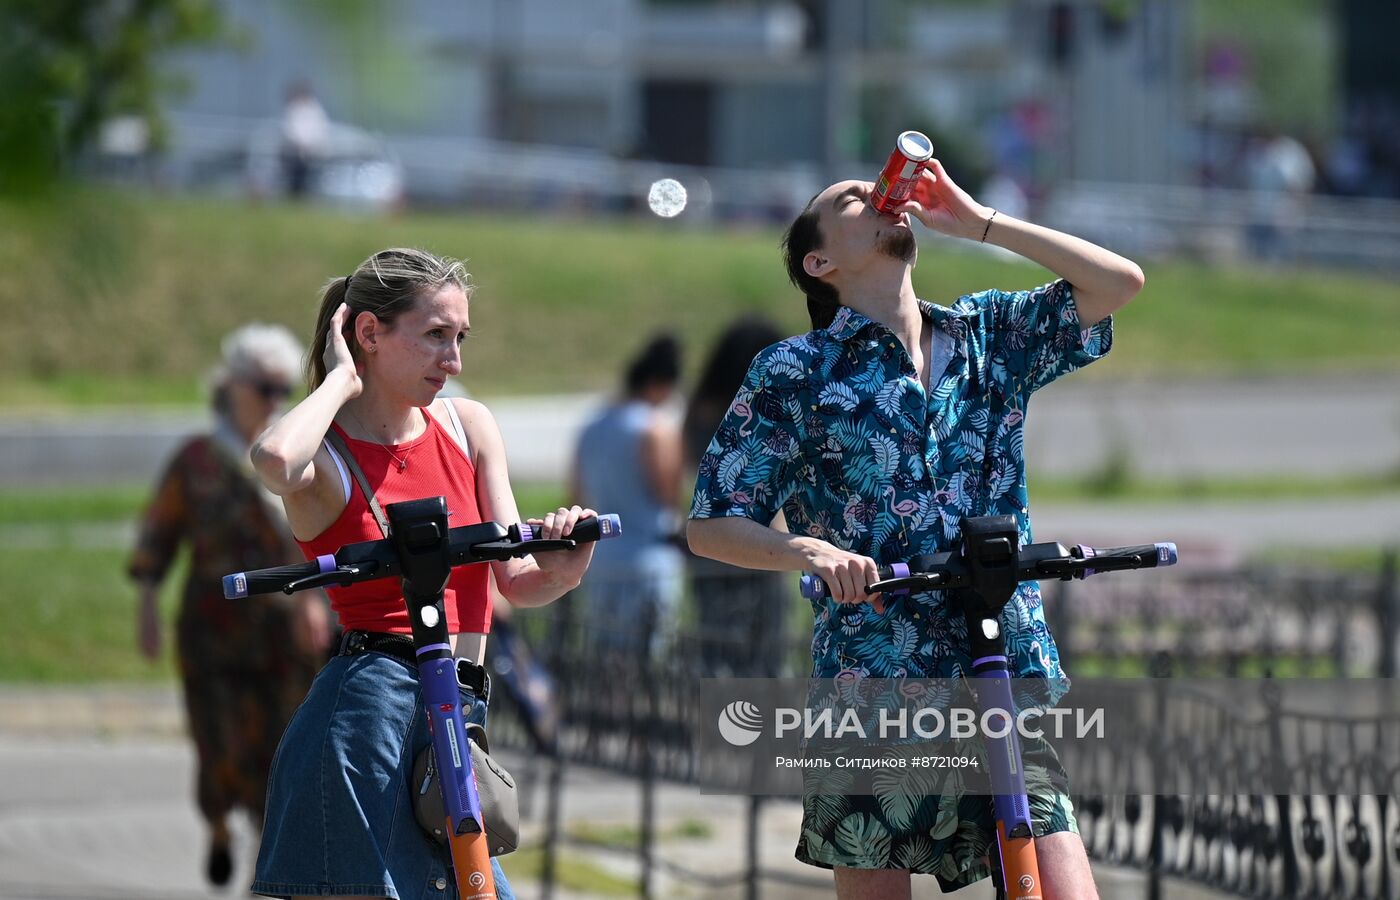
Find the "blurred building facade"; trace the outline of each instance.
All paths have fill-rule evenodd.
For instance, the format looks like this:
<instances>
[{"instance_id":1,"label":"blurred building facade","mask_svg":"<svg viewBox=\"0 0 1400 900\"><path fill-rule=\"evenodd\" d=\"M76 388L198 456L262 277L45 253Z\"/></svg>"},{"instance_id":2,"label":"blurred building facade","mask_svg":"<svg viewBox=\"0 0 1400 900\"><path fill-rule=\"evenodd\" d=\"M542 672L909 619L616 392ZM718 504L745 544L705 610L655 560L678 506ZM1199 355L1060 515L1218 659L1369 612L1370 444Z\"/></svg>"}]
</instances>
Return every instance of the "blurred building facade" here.
<instances>
[{"instance_id":1,"label":"blurred building facade","mask_svg":"<svg viewBox=\"0 0 1400 900\"><path fill-rule=\"evenodd\" d=\"M992 4L925 5L899 0L813 0L764 3L649 3L642 0L493 0L468 4L431 0L362 6L343 22L280 0L230 0L227 15L248 38L232 48L188 54L178 62L191 88L172 104L175 156L208 150L222 127L277 116L289 83L309 81L334 117L380 133L411 170L450 169L453 152L432 140L479 141L570 148L609 157L713 168L806 168L834 178L881 157L903 127L921 127L947 135L950 145L981 144L966 137L1016 104L1033 107L1045 130L1037 172L1044 177L1172 182L1185 172L1162 133L1185 121L1187 2L1143 0L1137 13L1107 25L1098 4L1021 0Z\"/></svg>"},{"instance_id":2,"label":"blurred building facade","mask_svg":"<svg viewBox=\"0 0 1400 900\"><path fill-rule=\"evenodd\" d=\"M351 164L340 166L329 200L400 194L409 202L592 212L630 212L656 177L677 177L690 193L685 224L739 220L784 221L824 184L843 177L870 177L901 129L930 133L941 159L964 185L1053 225L1114 237L1122 251L1246 255L1260 197L1251 194L1251 154L1266 143L1259 101L1262 77L1239 42L1202 43L1199 26L1211 0L1010 0L928 3L911 0L800 0L685 2L674 0L412 0L339 6L268 0L229 0L225 14L248 38L224 50L191 52L177 62L191 89L170 105L172 144L162 164L166 179L178 185L260 191L275 160L267 136L292 83L309 82L336 124ZM1400 159L1392 159L1400 92L1388 55L1367 25L1397 17L1381 0L1350 0L1308 13L1330 26L1325 38L1342 64L1335 78L1337 136L1329 148L1306 134L1318 192L1341 196L1400 196ZM1297 228L1293 245L1326 261L1373 265L1400 254L1400 217L1395 208L1311 198L1300 206L1299 225L1317 222L1327 233L1317 240Z\"/></svg>"}]
</instances>

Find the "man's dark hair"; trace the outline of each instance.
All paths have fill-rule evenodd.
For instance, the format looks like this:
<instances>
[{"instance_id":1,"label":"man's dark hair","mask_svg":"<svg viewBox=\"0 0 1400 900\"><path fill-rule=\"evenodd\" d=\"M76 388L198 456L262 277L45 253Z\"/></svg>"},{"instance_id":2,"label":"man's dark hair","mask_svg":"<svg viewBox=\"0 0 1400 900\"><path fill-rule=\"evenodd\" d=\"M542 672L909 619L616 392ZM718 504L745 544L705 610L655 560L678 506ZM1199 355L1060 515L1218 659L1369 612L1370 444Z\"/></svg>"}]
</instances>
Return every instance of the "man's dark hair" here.
<instances>
[{"instance_id":1,"label":"man's dark hair","mask_svg":"<svg viewBox=\"0 0 1400 900\"><path fill-rule=\"evenodd\" d=\"M823 239L818 220L818 212L814 205L815 196L788 228L781 241L787 270L791 282L806 295L809 316L814 329L826 328L833 320L840 304L839 292L834 286L806 272L803 267L803 260L807 253L822 248Z\"/></svg>"}]
</instances>

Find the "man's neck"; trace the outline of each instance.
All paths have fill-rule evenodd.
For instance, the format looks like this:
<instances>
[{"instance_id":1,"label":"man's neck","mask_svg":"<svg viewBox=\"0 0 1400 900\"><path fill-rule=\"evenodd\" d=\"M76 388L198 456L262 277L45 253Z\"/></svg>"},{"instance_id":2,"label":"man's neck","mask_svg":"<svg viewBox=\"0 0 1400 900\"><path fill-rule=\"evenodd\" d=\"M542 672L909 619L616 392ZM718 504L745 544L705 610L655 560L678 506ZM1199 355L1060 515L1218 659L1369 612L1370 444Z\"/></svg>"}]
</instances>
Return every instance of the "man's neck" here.
<instances>
[{"instance_id":1,"label":"man's neck","mask_svg":"<svg viewBox=\"0 0 1400 900\"><path fill-rule=\"evenodd\" d=\"M874 321L886 326L900 339L911 356L917 356L922 328L922 316L912 284L910 265L903 264L862 273L858 283L839 287L842 302Z\"/></svg>"}]
</instances>

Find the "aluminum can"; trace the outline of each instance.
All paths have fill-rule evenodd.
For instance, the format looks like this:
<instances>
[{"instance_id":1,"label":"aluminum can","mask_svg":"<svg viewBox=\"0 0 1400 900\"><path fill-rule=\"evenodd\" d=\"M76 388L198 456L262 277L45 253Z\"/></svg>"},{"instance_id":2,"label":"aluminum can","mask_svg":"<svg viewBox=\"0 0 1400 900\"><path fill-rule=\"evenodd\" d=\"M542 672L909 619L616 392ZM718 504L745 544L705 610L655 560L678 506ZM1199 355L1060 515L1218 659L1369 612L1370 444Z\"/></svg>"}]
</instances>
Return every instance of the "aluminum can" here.
<instances>
[{"instance_id":1,"label":"aluminum can","mask_svg":"<svg viewBox=\"0 0 1400 900\"><path fill-rule=\"evenodd\" d=\"M932 143L928 137L918 131L905 131L899 135L894 149L876 181L870 200L871 206L880 213L891 213L908 199L922 172L933 155Z\"/></svg>"}]
</instances>

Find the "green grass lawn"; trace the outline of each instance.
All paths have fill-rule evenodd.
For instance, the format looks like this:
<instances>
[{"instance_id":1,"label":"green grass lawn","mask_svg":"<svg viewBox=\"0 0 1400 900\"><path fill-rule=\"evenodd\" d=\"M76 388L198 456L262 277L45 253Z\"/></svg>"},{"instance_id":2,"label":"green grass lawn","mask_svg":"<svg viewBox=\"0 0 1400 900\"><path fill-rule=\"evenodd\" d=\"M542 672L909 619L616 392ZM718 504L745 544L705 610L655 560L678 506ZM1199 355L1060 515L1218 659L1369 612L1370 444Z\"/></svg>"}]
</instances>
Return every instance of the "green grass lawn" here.
<instances>
[{"instance_id":1,"label":"green grass lawn","mask_svg":"<svg viewBox=\"0 0 1400 900\"><path fill-rule=\"evenodd\" d=\"M0 204L0 306L13 326L0 333L0 407L49 404L198 402L200 378L213 361L221 335L249 319L280 322L308 336L319 289L328 278L345 274L376 248L404 243L467 258L477 286L463 382L480 396L539 391L598 389L613 386L625 359L656 329L671 329L684 339L692 375L715 334L737 313L765 313L791 334L805 329L804 304L782 275L775 229L701 230L674 221L545 219L511 214L416 213L388 218L358 218L319 209L204 199L141 198L113 193L85 191L38 208ZM1117 346L1112 358L1085 371L1089 379L1127 375L1400 370L1400 282L1352 275L1147 262L1148 288L1119 318ZM915 282L924 297L943 302L985 287L1028 288L1051 277L1036 266L968 251L948 240L926 235Z\"/></svg>"},{"instance_id":2,"label":"green grass lawn","mask_svg":"<svg viewBox=\"0 0 1400 900\"><path fill-rule=\"evenodd\" d=\"M585 892L591 896L635 897L639 887L635 879L620 877L595 863L585 855L565 850L560 853L556 861L555 882L557 886L572 892ZM509 880L526 884L542 881L544 867L543 850L538 847L526 847L500 858L501 865Z\"/></svg>"},{"instance_id":3,"label":"green grass lawn","mask_svg":"<svg viewBox=\"0 0 1400 900\"><path fill-rule=\"evenodd\" d=\"M124 572L129 553L121 526L134 521L150 492L145 486L117 486L105 489L0 490L0 633L18 638L0 657L0 682L36 682L161 681L175 677L171 646L173 622L187 568L177 565L162 587L162 605L166 626L166 656L158 663L147 662L138 652L136 642L136 591ZM521 485L516 498L527 516L559 506L562 490L556 486Z\"/></svg>"},{"instance_id":4,"label":"green grass lawn","mask_svg":"<svg viewBox=\"0 0 1400 900\"><path fill-rule=\"evenodd\" d=\"M152 485L113 485L99 488L42 488L34 489L0 488L0 526L38 525L51 527L84 523L113 523L131 521L149 499Z\"/></svg>"},{"instance_id":5,"label":"green grass lawn","mask_svg":"<svg viewBox=\"0 0 1400 900\"><path fill-rule=\"evenodd\" d=\"M113 547L93 548L65 544L44 548L16 548L8 544L0 548L0 632L11 637L10 645L0 657L0 682L166 681L175 676L172 651L174 613L184 568L178 568L162 592L162 607L165 613L165 656L158 662L149 662L137 651L136 592L124 573L127 551Z\"/></svg>"},{"instance_id":6,"label":"green grass lawn","mask_svg":"<svg viewBox=\"0 0 1400 900\"><path fill-rule=\"evenodd\" d=\"M570 822L566 830L569 839L580 844L622 850L639 847L641 838L640 828L632 824L601 824L583 820ZM713 829L707 821L693 818L687 818L661 827L654 836L657 841L662 843L684 840L703 840L713 837Z\"/></svg>"}]
</instances>

